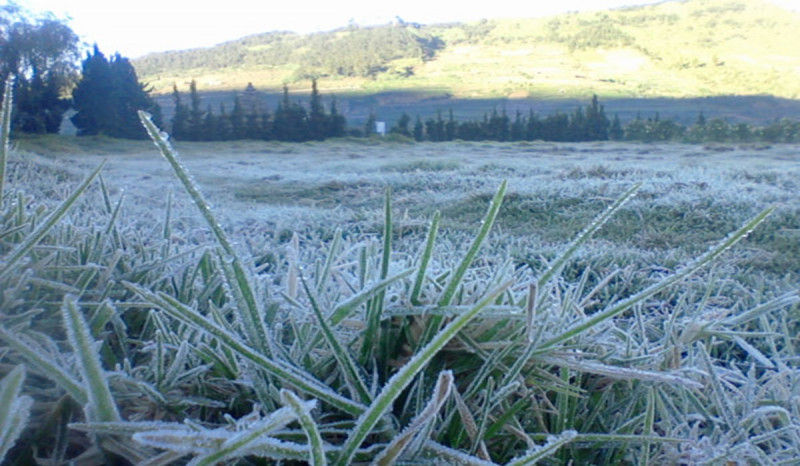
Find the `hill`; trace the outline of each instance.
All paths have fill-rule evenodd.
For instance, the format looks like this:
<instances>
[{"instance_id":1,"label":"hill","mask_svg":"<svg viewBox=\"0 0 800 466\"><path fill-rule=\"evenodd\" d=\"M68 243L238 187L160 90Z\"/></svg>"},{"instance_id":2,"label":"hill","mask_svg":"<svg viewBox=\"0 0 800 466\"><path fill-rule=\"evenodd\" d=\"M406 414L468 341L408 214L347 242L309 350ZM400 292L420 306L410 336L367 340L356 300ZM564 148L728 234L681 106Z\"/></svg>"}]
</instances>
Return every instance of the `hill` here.
<instances>
[{"instance_id":1,"label":"hill","mask_svg":"<svg viewBox=\"0 0 800 466\"><path fill-rule=\"evenodd\" d=\"M242 89L249 81L264 89L278 89L284 82L293 83L315 75L329 91L371 93L387 91L431 89L460 98L534 97L538 98L583 97L596 93L602 97L694 97L765 94L794 99L800 96L800 15L760 0L685 0L599 12L571 13L547 18L485 20L480 22L428 25L400 23L364 28L353 26L332 31L306 35L284 32L271 32L247 37L209 48L152 54L133 61L138 73L160 93L169 93L174 82L180 86L194 78L202 90Z\"/></svg>"}]
</instances>

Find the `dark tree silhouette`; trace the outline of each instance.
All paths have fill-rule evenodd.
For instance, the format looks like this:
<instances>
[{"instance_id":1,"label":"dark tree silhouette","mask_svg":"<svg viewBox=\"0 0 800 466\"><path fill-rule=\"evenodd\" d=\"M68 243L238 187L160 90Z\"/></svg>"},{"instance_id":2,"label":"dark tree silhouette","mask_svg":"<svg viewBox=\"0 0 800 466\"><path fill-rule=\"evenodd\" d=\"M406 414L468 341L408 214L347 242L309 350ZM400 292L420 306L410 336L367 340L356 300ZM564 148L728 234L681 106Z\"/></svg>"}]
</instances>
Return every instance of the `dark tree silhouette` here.
<instances>
[{"instance_id":1,"label":"dark tree silhouette","mask_svg":"<svg viewBox=\"0 0 800 466\"><path fill-rule=\"evenodd\" d=\"M156 123L160 125L161 115L160 109L150 96L147 87L139 82L134 69L128 59L117 54L109 61L95 44L93 52L88 54L82 66L83 71L82 78L73 92L73 103L77 113L72 117L72 121L78 129L78 135L93 135L102 134L113 137L133 139L146 138L146 133L139 121L137 110L143 110L152 114Z\"/></svg>"}]
</instances>

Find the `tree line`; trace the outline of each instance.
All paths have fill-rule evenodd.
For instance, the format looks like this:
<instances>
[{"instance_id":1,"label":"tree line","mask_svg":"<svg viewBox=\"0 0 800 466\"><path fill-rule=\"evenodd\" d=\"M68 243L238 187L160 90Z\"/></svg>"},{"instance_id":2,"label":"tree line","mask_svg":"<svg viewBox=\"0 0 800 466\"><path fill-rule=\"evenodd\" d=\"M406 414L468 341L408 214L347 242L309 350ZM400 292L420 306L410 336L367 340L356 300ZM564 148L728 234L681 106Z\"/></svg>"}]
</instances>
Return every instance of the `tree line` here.
<instances>
[{"instance_id":1,"label":"tree line","mask_svg":"<svg viewBox=\"0 0 800 466\"><path fill-rule=\"evenodd\" d=\"M331 99L328 109L326 110L317 86L317 80L312 80L311 94L307 106L290 98L288 86L283 86L283 98L273 113L263 108L257 100L252 98L256 88L249 84L243 95L252 97L244 100L237 94L234 98L230 112L223 103L215 113L209 105L203 108L202 99L198 92L195 80L190 83L189 104L185 103L177 86L173 86L173 98L175 109L171 127L172 138L182 141L220 141L244 139L296 142L325 139L345 136L347 125L345 117L338 112L336 98Z\"/></svg>"},{"instance_id":2,"label":"tree line","mask_svg":"<svg viewBox=\"0 0 800 466\"><path fill-rule=\"evenodd\" d=\"M586 108L578 107L571 113L557 113L546 116L540 116L531 110L526 114L517 110L513 118L504 110L495 109L479 120L457 120L451 109L445 119L441 111L424 120L418 116L414 120L405 112L389 130L391 136L419 141L437 142L458 140L471 141L532 141L537 140L558 142L615 141L703 143L710 142L800 143L800 122L788 119L780 119L763 126L755 126L745 123L732 123L720 118L707 120L701 112L694 124L686 126L669 119L663 119L657 114L645 119L639 115L624 125L616 114L611 120L606 116L604 108L595 96ZM375 115L370 115L363 132L368 135L374 133Z\"/></svg>"},{"instance_id":3,"label":"tree line","mask_svg":"<svg viewBox=\"0 0 800 466\"><path fill-rule=\"evenodd\" d=\"M475 141L483 140L506 141L539 140L571 142L606 140L617 136L622 130L618 117L611 121L607 118L604 108L595 95L586 109L579 107L569 114L558 112L552 115L542 117L531 110L527 115L518 110L513 118L508 115L505 109L498 111L496 107L491 113L485 113L482 120L457 121L451 109L448 113L448 119L444 118L441 111L424 121L418 115L412 127L411 118L405 112L390 130L390 133L402 135L418 141L430 141L435 142L456 140ZM375 117L371 116L365 127L368 134Z\"/></svg>"}]
</instances>

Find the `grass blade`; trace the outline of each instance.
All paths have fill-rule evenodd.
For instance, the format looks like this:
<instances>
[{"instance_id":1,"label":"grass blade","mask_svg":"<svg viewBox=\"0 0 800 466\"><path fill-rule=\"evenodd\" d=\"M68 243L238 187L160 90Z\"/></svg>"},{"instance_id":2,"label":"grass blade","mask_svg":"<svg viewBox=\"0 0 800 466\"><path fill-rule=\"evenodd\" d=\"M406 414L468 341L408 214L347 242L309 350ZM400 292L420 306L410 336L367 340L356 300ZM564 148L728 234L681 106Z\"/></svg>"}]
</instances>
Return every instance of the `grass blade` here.
<instances>
[{"instance_id":1,"label":"grass blade","mask_svg":"<svg viewBox=\"0 0 800 466\"><path fill-rule=\"evenodd\" d=\"M413 305L418 306L422 304L419 299L428 265L432 255L433 249L438 232L440 217L440 212L436 211L433 216L427 235L426 240L425 247L421 256L420 263L418 267L416 277L413 286L410 301Z\"/></svg>"},{"instance_id":2,"label":"grass blade","mask_svg":"<svg viewBox=\"0 0 800 466\"><path fill-rule=\"evenodd\" d=\"M5 175L7 164L7 159L10 152L10 142L11 120L13 104L13 88L14 78L10 76L6 80L4 86L2 106L0 109L0 209L3 205L3 200L5 180Z\"/></svg>"},{"instance_id":3,"label":"grass blade","mask_svg":"<svg viewBox=\"0 0 800 466\"><path fill-rule=\"evenodd\" d=\"M271 413L266 417L248 429L240 433L229 435L227 439L212 452L196 459L193 463L197 466L214 465L221 463L225 460L250 454L255 443L259 442L262 446L274 443L274 448L278 453L277 458L281 458L285 454L281 450L289 445L276 439L272 442L263 442L269 438L266 434L284 427L296 419L293 407L285 407ZM300 409L305 411L307 415L316 406L316 400L307 402L300 401ZM259 455L270 456L268 451L260 451Z\"/></svg>"},{"instance_id":4,"label":"grass blade","mask_svg":"<svg viewBox=\"0 0 800 466\"><path fill-rule=\"evenodd\" d=\"M306 434L310 446L311 454L310 463L315 466L323 466L327 465L327 459L325 455L323 443L318 426L311 416L310 411L314 404L305 403L296 395L292 392L284 389L280 391L281 401L292 409Z\"/></svg>"},{"instance_id":5,"label":"grass blade","mask_svg":"<svg viewBox=\"0 0 800 466\"><path fill-rule=\"evenodd\" d=\"M3 408L0 412L0 463L8 451L12 448L28 421L33 400L30 396L20 396L25 376L25 365L18 365L0 381L0 404Z\"/></svg>"},{"instance_id":6,"label":"grass blade","mask_svg":"<svg viewBox=\"0 0 800 466\"><path fill-rule=\"evenodd\" d=\"M435 420L437 414L441 409L451 393L454 383L454 379L452 371L442 371L439 375L431 398L424 409L420 412L404 431L389 444L372 463L381 466L390 466L396 462L414 438Z\"/></svg>"},{"instance_id":7,"label":"grass blade","mask_svg":"<svg viewBox=\"0 0 800 466\"><path fill-rule=\"evenodd\" d=\"M541 290L545 284L549 282L554 275L559 272L566 262L572 257L579 247L591 238L625 203L635 195L642 185L641 183L637 183L622 195L600 215L596 218L583 230L579 234L548 268L537 281L538 288Z\"/></svg>"},{"instance_id":8,"label":"grass blade","mask_svg":"<svg viewBox=\"0 0 800 466\"><path fill-rule=\"evenodd\" d=\"M155 294L144 288L124 281L123 285L153 305L175 318L214 337L246 359L250 360L266 372L280 380L320 399L350 414L357 415L365 411L365 406L342 396L336 393L301 369L280 361L273 360L251 347L239 338L182 303L163 293Z\"/></svg>"},{"instance_id":9,"label":"grass blade","mask_svg":"<svg viewBox=\"0 0 800 466\"><path fill-rule=\"evenodd\" d=\"M30 233L25 236L25 239L14 248L3 261L2 268L0 268L0 279L3 278L13 270L15 265L32 249L38 244L75 203L88 187L89 185L100 172L106 162L103 162L80 184L76 190L72 193L47 216L43 222Z\"/></svg>"},{"instance_id":10,"label":"grass blade","mask_svg":"<svg viewBox=\"0 0 800 466\"><path fill-rule=\"evenodd\" d=\"M759 214L743 226L693 262L677 271L673 274L628 298L592 315L586 319L547 341L537 348L537 352L542 352L558 344L568 340L625 311L637 303L661 291L695 273L718 257L746 236L772 213L775 208L769 208Z\"/></svg>"},{"instance_id":11,"label":"grass blade","mask_svg":"<svg viewBox=\"0 0 800 466\"><path fill-rule=\"evenodd\" d=\"M68 393L71 398L81 405L87 404L89 399L85 389L77 379L71 374L64 370L63 365L48 357L45 351L41 348L36 348L30 343L23 340L20 336L8 331L4 328L0 326L0 337L7 345L25 358L27 362L38 369L41 374L47 377L58 385Z\"/></svg>"},{"instance_id":12,"label":"grass blade","mask_svg":"<svg viewBox=\"0 0 800 466\"><path fill-rule=\"evenodd\" d=\"M367 363L375 353L375 347L381 339L381 331L380 324L383 311L385 295L385 289L380 289L374 296L367 307L366 322L366 327L363 333L364 338L361 347L361 362L366 366ZM388 275L391 257L392 237L392 229L391 189L387 188L385 197L384 212L383 247L381 262L380 280L385 280Z\"/></svg>"},{"instance_id":13,"label":"grass blade","mask_svg":"<svg viewBox=\"0 0 800 466\"><path fill-rule=\"evenodd\" d=\"M354 360L351 358L350 353L339 341L333 330L329 325L321 310L313 293L305 279L301 275L301 282L309 298L312 310L322 331L323 336L331 348L334 356L351 392L363 403L370 403L372 399L366 383L361 376Z\"/></svg>"},{"instance_id":14,"label":"grass blade","mask_svg":"<svg viewBox=\"0 0 800 466\"><path fill-rule=\"evenodd\" d=\"M79 371L87 388L89 402L88 407L87 418L102 422L108 422L117 421L121 419L111 393L107 378L101 365L99 355L92 338L88 324L78 308L76 297L67 295L62 305L62 315L68 339L77 357Z\"/></svg>"},{"instance_id":15,"label":"grass blade","mask_svg":"<svg viewBox=\"0 0 800 466\"><path fill-rule=\"evenodd\" d=\"M168 136L159 130L146 112L139 111L139 117L153 142L170 165L178 179L195 204L224 252L223 263L224 275L243 318L245 331L251 343L271 355L273 342L262 320L263 313L259 306L249 277L245 270L242 262L221 226L217 221L204 197L184 166L180 161L177 153L168 141Z\"/></svg>"},{"instance_id":16,"label":"grass blade","mask_svg":"<svg viewBox=\"0 0 800 466\"><path fill-rule=\"evenodd\" d=\"M415 269L409 268L383 280L377 282L365 289L352 296L345 301L337 305L330 314L329 319L332 326L338 325L343 320L359 306L370 299L375 294L396 282L412 274Z\"/></svg>"},{"instance_id":17,"label":"grass blade","mask_svg":"<svg viewBox=\"0 0 800 466\"><path fill-rule=\"evenodd\" d=\"M359 418L343 447L337 463L342 466L350 464L358 448L375 426L383 415L390 409L393 402L410 383L413 379L440 350L485 307L489 305L511 285L513 281L507 281L488 294L470 310L458 316L434 336L432 340L417 352L403 367L389 379L379 394L368 408Z\"/></svg>"},{"instance_id":18,"label":"grass blade","mask_svg":"<svg viewBox=\"0 0 800 466\"><path fill-rule=\"evenodd\" d=\"M493 225L502 203L508 182L504 180L501 184L491 202L485 216L481 222L481 227L478 233L464 257L457 267L448 284L442 293L438 303L439 306L449 306L464 275L476 256Z\"/></svg>"},{"instance_id":19,"label":"grass blade","mask_svg":"<svg viewBox=\"0 0 800 466\"><path fill-rule=\"evenodd\" d=\"M534 465L539 461L552 455L563 446L575 440L578 435L577 431L567 430L558 435L549 437L546 444L531 450L525 454L512 460L507 466L521 466Z\"/></svg>"}]
</instances>

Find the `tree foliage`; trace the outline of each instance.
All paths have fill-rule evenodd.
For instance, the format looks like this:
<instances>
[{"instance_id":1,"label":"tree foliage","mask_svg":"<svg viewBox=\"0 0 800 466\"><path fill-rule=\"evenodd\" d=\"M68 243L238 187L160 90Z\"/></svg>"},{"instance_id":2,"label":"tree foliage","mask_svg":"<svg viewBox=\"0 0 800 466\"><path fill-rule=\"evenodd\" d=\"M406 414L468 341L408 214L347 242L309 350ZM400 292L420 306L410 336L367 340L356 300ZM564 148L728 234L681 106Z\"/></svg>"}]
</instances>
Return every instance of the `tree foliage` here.
<instances>
[{"instance_id":1,"label":"tree foliage","mask_svg":"<svg viewBox=\"0 0 800 466\"><path fill-rule=\"evenodd\" d=\"M156 121L160 121L160 108L150 96L146 85L139 82L135 71L128 59L117 54L108 60L95 44L93 52L89 53L82 64L82 78L73 92L73 105L77 112L72 118L72 122L78 129L78 135L96 135L101 134L112 137L132 139L144 139L147 135L139 121L137 110L143 110L153 114Z\"/></svg>"},{"instance_id":2,"label":"tree foliage","mask_svg":"<svg viewBox=\"0 0 800 466\"><path fill-rule=\"evenodd\" d=\"M13 2L0 7L0 79L3 83L10 74L16 77L16 97L12 126L18 131L33 133L52 133L58 131L64 113L69 107L68 99L63 98L65 91L74 83L77 71L75 65L78 55L79 38L66 23L50 15L34 16Z\"/></svg>"},{"instance_id":3,"label":"tree foliage","mask_svg":"<svg viewBox=\"0 0 800 466\"><path fill-rule=\"evenodd\" d=\"M214 113L210 107L202 108L202 99L193 80L190 86L190 106L185 105L176 85L173 89L173 99L175 103L175 113L172 120L172 137L178 140L189 141L210 141L243 139L260 140L274 140L290 142L298 142L344 136L347 128L346 118L338 110L335 98L331 99L328 111L318 90L316 79L312 81L312 90L308 104L293 100L289 91L288 85L284 85L282 98L274 112L270 114L259 100L258 93L251 83L243 92L234 96L232 112L228 114L223 105L218 113Z\"/></svg>"}]
</instances>

